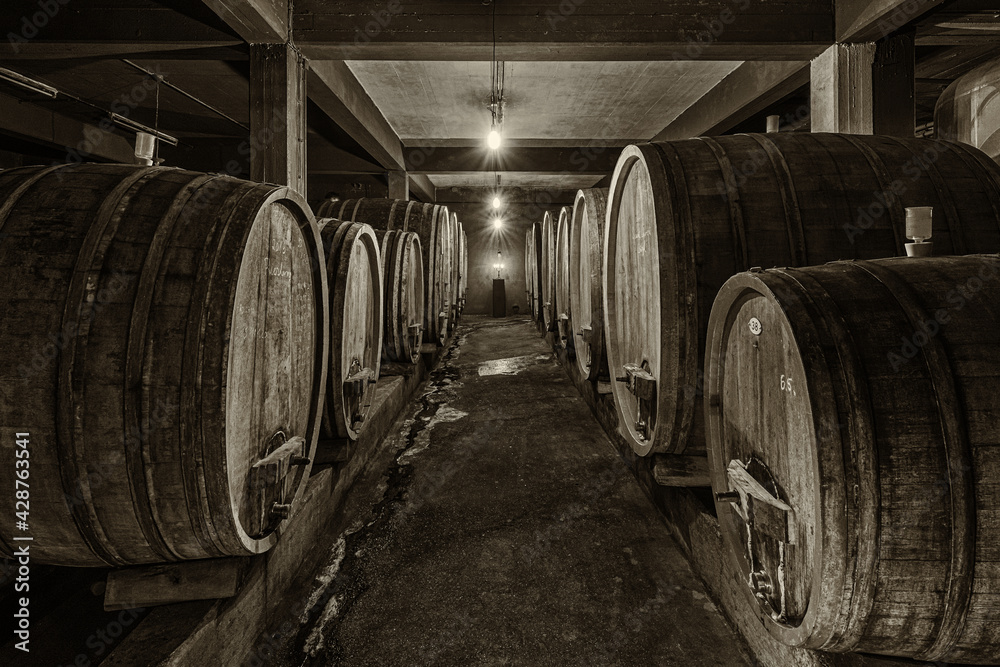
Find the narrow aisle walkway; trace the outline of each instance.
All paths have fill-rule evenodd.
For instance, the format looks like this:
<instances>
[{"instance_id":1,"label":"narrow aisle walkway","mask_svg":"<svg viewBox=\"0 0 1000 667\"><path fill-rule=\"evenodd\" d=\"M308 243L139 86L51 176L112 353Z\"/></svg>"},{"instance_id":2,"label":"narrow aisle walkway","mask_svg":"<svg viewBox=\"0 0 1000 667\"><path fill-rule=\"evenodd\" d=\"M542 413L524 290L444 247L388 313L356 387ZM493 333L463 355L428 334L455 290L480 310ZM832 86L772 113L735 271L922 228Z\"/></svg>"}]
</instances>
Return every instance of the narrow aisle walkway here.
<instances>
[{"instance_id":1,"label":"narrow aisle walkway","mask_svg":"<svg viewBox=\"0 0 1000 667\"><path fill-rule=\"evenodd\" d=\"M315 605L289 665L635 665L746 665L739 643L680 554L660 516L640 490L564 372L526 319L470 319L459 328L459 340L390 446L401 449L396 463L388 473L381 501L364 520L368 523L339 543L313 597L329 600Z\"/></svg>"}]
</instances>

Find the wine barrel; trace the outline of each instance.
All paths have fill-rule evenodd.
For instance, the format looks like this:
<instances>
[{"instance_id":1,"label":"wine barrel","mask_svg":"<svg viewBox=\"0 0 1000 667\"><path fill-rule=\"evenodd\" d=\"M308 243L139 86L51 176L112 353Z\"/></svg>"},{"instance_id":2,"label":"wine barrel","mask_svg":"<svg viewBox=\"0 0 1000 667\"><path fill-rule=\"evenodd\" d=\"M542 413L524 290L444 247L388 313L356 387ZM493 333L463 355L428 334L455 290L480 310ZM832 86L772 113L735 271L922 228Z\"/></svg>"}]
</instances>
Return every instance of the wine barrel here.
<instances>
[{"instance_id":1,"label":"wine barrel","mask_svg":"<svg viewBox=\"0 0 1000 667\"><path fill-rule=\"evenodd\" d=\"M952 663L997 664L1000 660L1000 518L1000 463L996 389L1000 383L1000 256L971 256L840 262L802 269L777 269L738 274L723 284L708 324L707 374L709 464L723 539L752 609L770 634L788 645L840 652L857 651Z\"/></svg>"},{"instance_id":2,"label":"wine barrel","mask_svg":"<svg viewBox=\"0 0 1000 667\"><path fill-rule=\"evenodd\" d=\"M424 312L424 271L419 237L414 233L395 230L375 232L380 243L380 254L383 265L383 291L384 314L383 353L390 361L416 363L419 357L423 334Z\"/></svg>"},{"instance_id":3,"label":"wine barrel","mask_svg":"<svg viewBox=\"0 0 1000 667\"><path fill-rule=\"evenodd\" d=\"M965 145L919 139L815 133L776 133L706 138L628 146L617 162L609 195L604 242L604 296L607 350L612 384L621 433L637 453L704 453L704 433L701 394L705 328L713 297L728 276L754 266L804 266L837 259L871 259L904 254L905 206L933 206L935 253L995 252L1000 246L1000 168L979 151Z\"/></svg>"},{"instance_id":4,"label":"wine barrel","mask_svg":"<svg viewBox=\"0 0 1000 667\"><path fill-rule=\"evenodd\" d=\"M449 288L450 304L449 331L453 331L458 322L460 311L460 297L461 251L460 243L461 227L456 213L451 211L449 227L452 240L451 253L450 290Z\"/></svg>"},{"instance_id":5,"label":"wine barrel","mask_svg":"<svg viewBox=\"0 0 1000 667\"><path fill-rule=\"evenodd\" d=\"M463 226L459 223L460 237L459 235L460 251L460 287L459 291L460 295L460 314L463 313L467 302L468 280L468 241L467 234Z\"/></svg>"},{"instance_id":6,"label":"wine barrel","mask_svg":"<svg viewBox=\"0 0 1000 667\"><path fill-rule=\"evenodd\" d=\"M13 521L0 523L0 551L9 556L22 543L12 539L29 534L33 562L73 566L114 566L261 553L273 546L308 477L320 426L328 348L327 284L318 231L306 201L289 188L170 168L104 164L9 169L0 173L0 306L6 323L0 333L3 398L0 462L10 474L0 475L0 505L9 517L15 514L15 470L30 470L30 533L13 531Z\"/></svg>"},{"instance_id":7,"label":"wine barrel","mask_svg":"<svg viewBox=\"0 0 1000 667\"><path fill-rule=\"evenodd\" d=\"M545 211L541 228L541 280L540 293L541 319L546 332L554 329L556 314L554 310L555 292L555 225L550 212Z\"/></svg>"},{"instance_id":8,"label":"wine barrel","mask_svg":"<svg viewBox=\"0 0 1000 667\"><path fill-rule=\"evenodd\" d=\"M532 287L532 294L531 309L532 317L535 322L544 322L542 294L541 295L542 286L542 226L538 223L533 223L530 229L531 233L531 252L530 263L532 275L531 281Z\"/></svg>"},{"instance_id":9,"label":"wine barrel","mask_svg":"<svg viewBox=\"0 0 1000 667\"><path fill-rule=\"evenodd\" d=\"M363 198L343 200L327 200L321 203L316 212L317 218L333 218L338 220L365 223L376 229L396 229L407 232L410 218L422 209L422 203L413 201L379 198Z\"/></svg>"},{"instance_id":10,"label":"wine barrel","mask_svg":"<svg viewBox=\"0 0 1000 667\"><path fill-rule=\"evenodd\" d=\"M564 347L573 346L573 340L569 291L570 293L570 224L572 216L572 210L568 207L561 207L555 233L555 252L553 266L555 277L555 298L554 305L555 319L558 335L558 344Z\"/></svg>"},{"instance_id":11,"label":"wine barrel","mask_svg":"<svg viewBox=\"0 0 1000 667\"><path fill-rule=\"evenodd\" d=\"M452 238L448 222L450 218L447 207L430 204L421 204L418 212L410 220L409 230L417 233L420 239L426 276L425 293L425 339L442 345L447 337L450 307L450 298L449 294Z\"/></svg>"},{"instance_id":12,"label":"wine barrel","mask_svg":"<svg viewBox=\"0 0 1000 667\"><path fill-rule=\"evenodd\" d=\"M451 300L446 291L451 280L450 269L452 262L449 255L452 244L452 236L449 223L450 217L447 207L411 201L375 198L364 198L332 202L327 208L325 201L317 210L335 213L331 216L340 220L362 222L376 229L393 229L416 232L420 238L425 272L425 311L424 332L425 340L441 345L447 337Z\"/></svg>"},{"instance_id":13,"label":"wine barrel","mask_svg":"<svg viewBox=\"0 0 1000 667\"><path fill-rule=\"evenodd\" d=\"M319 220L329 279L330 327L331 349L323 422L323 433L326 438L357 438L367 421L380 369L383 328L383 302L382 271L378 239L370 225L327 219Z\"/></svg>"},{"instance_id":14,"label":"wine barrel","mask_svg":"<svg viewBox=\"0 0 1000 667\"><path fill-rule=\"evenodd\" d=\"M995 59L973 69L952 82L941 94L936 103L934 113L934 128L938 138L972 145L982 150L995 161L1000 161L1000 100L995 93L1000 85L1000 59Z\"/></svg>"},{"instance_id":15,"label":"wine barrel","mask_svg":"<svg viewBox=\"0 0 1000 667\"><path fill-rule=\"evenodd\" d=\"M570 237L569 296L573 327L576 362L583 377L595 381L601 373L607 375L607 366L605 354L601 269L603 248L602 239L608 189L581 189L576 196L573 208Z\"/></svg>"},{"instance_id":16,"label":"wine barrel","mask_svg":"<svg viewBox=\"0 0 1000 667\"><path fill-rule=\"evenodd\" d=\"M526 295L527 301L527 308L526 312L533 314L533 298L534 292L532 259L533 261L533 228L529 227L525 233L525 253L524 258Z\"/></svg>"}]
</instances>

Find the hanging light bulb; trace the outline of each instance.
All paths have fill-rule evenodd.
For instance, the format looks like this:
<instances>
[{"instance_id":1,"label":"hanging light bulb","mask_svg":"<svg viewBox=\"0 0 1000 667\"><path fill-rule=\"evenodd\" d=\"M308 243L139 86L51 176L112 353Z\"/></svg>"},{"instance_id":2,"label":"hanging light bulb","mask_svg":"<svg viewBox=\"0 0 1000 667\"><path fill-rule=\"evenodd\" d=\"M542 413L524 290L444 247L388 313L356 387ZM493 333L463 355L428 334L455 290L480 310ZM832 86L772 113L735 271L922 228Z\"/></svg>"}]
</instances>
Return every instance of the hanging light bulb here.
<instances>
[{"instance_id":1,"label":"hanging light bulb","mask_svg":"<svg viewBox=\"0 0 1000 667\"><path fill-rule=\"evenodd\" d=\"M499 132L494 127L487 136L487 142L490 149L495 150L499 148L501 144L501 136Z\"/></svg>"},{"instance_id":2,"label":"hanging light bulb","mask_svg":"<svg viewBox=\"0 0 1000 667\"><path fill-rule=\"evenodd\" d=\"M499 209L501 204L500 198L496 195L492 200L492 207L495 209Z\"/></svg>"},{"instance_id":3,"label":"hanging light bulb","mask_svg":"<svg viewBox=\"0 0 1000 667\"><path fill-rule=\"evenodd\" d=\"M501 218L498 217L493 220L493 224L495 229L498 230L502 229L503 225L503 222Z\"/></svg>"}]
</instances>

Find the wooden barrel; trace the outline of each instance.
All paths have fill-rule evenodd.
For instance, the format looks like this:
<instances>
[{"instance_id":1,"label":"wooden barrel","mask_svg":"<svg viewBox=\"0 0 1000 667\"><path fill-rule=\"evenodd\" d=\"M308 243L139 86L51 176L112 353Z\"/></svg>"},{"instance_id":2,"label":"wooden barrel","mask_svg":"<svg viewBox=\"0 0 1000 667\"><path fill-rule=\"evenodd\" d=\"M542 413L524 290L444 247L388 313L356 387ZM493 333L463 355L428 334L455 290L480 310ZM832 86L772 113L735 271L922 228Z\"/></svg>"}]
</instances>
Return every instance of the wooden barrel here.
<instances>
[{"instance_id":1,"label":"wooden barrel","mask_svg":"<svg viewBox=\"0 0 1000 667\"><path fill-rule=\"evenodd\" d=\"M378 240L371 226L361 223L344 222L327 218L319 221L326 261L326 270L329 277L330 329L331 346L323 424L323 437L356 439L366 424L380 369L383 328L383 302L382 271Z\"/></svg>"},{"instance_id":2,"label":"wooden barrel","mask_svg":"<svg viewBox=\"0 0 1000 667\"><path fill-rule=\"evenodd\" d=\"M376 229L395 229L407 232L410 218L422 209L422 203L414 201L380 198L362 198L343 200L327 200L320 204L316 212L317 218L333 218L343 221L361 222L369 225Z\"/></svg>"},{"instance_id":3,"label":"wooden barrel","mask_svg":"<svg viewBox=\"0 0 1000 667\"><path fill-rule=\"evenodd\" d=\"M468 286L468 242L467 235L462 224L459 222L459 238L458 238L460 249L459 300L459 314L463 314L466 303Z\"/></svg>"},{"instance_id":4,"label":"wooden barrel","mask_svg":"<svg viewBox=\"0 0 1000 667\"><path fill-rule=\"evenodd\" d=\"M308 477L319 429L328 351L327 284L317 228L307 204L292 189L171 168L100 164L10 169L0 173L0 307L6 323L0 332L3 411L0 415L0 461L9 474L0 475L0 508L15 516L15 470L28 470L30 490L29 532L13 531L13 520L0 524L0 550L10 556L19 536L30 535L33 562L78 566L123 565L261 553L274 544Z\"/></svg>"},{"instance_id":5,"label":"wooden barrel","mask_svg":"<svg viewBox=\"0 0 1000 667\"><path fill-rule=\"evenodd\" d=\"M558 344L565 346L573 346L570 300L570 227L572 215L572 209L568 207L561 207L555 233L555 250L553 266L555 274L555 298L554 305L555 319L558 335Z\"/></svg>"},{"instance_id":6,"label":"wooden barrel","mask_svg":"<svg viewBox=\"0 0 1000 667\"><path fill-rule=\"evenodd\" d=\"M442 345L447 337L450 308L450 298L449 294L452 238L450 231L448 208L432 204L421 204L418 212L410 220L409 230L417 233L420 239L426 276L425 291L425 339Z\"/></svg>"},{"instance_id":7,"label":"wooden barrel","mask_svg":"<svg viewBox=\"0 0 1000 667\"><path fill-rule=\"evenodd\" d=\"M1000 660L1000 521L1000 465L996 391L1000 381L1000 256L976 256L841 262L803 269L777 269L738 274L725 283L716 300L708 327L707 371L709 454L713 489L724 494L717 503L721 532L752 608L770 634L789 645L840 652L861 651L952 663L997 664Z\"/></svg>"},{"instance_id":8,"label":"wooden barrel","mask_svg":"<svg viewBox=\"0 0 1000 667\"><path fill-rule=\"evenodd\" d=\"M555 318L556 314L554 310L555 290L555 243L556 231L551 212L545 211L541 228L541 267L540 294L541 320L546 331L551 331L555 326Z\"/></svg>"},{"instance_id":9,"label":"wooden barrel","mask_svg":"<svg viewBox=\"0 0 1000 667\"><path fill-rule=\"evenodd\" d=\"M526 312L534 315L534 311L533 258L533 227L529 227L525 233L525 253L524 257L525 279L527 306Z\"/></svg>"},{"instance_id":10,"label":"wooden barrel","mask_svg":"<svg viewBox=\"0 0 1000 667\"><path fill-rule=\"evenodd\" d=\"M461 228L456 212L451 212L449 227L452 240L451 251L451 264L449 293L450 297L450 304L449 331L452 331L458 322L460 311L460 286L461 264L461 246L460 242Z\"/></svg>"},{"instance_id":11,"label":"wooden barrel","mask_svg":"<svg viewBox=\"0 0 1000 667\"><path fill-rule=\"evenodd\" d=\"M573 208L570 229L569 297L573 328L576 362L583 377L595 381L602 373L607 377L607 366L605 353L602 284L601 276L603 245L602 241L608 189L583 189L577 192Z\"/></svg>"},{"instance_id":12,"label":"wooden barrel","mask_svg":"<svg viewBox=\"0 0 1000 667\"><path fill-rule=\"evenodd\" d=\"M870 259L904 254L905 206L933 206L935 255L1000 250L1000 168L978 150L961 144L889 137L811 133L774 133L703 138L626 147L617 163L609 195L603 271L607 350L612 383L620 431L636 452L701 453L705 450L701 392L705 328L713 297L728 276L754 266L804 266L837 259Z\"/></svg>"},{"instance_id":13,"label":"wooden barrel","mask_svg":"<svg viewBox=\"0 0 1000 667\"><path fill-rule=\"evenodd\" d=\"M371 225L374 229L410 231L417 233L420 239L425 273L425 311L424 332L425 340L441 345L447 337L450 311L452 301L447 291L451 281L450 268L452 264L449 253L452 247L452 234L450 230L450 217L447 207L411 201L376 198L362 198L321 204L317 210L333 212L332 217L342 220L361 222Z\"/></svg>"},{"instance_id":14,"label":"wooden barrel","mask_svg":"<svg viewBox=\"0 0 1000 667\"><path fill-rule=\"evenodd\" d=\"M532 286L531 303L531 309L532 317L535 322L544 322L542 292L542 225L538 223L533 223L530 229L531 233L531 255L530 262L532 275L531 282Z\"/></svg>"},{"instance_id":15,"label":"wooden barrel","mask_svg":"<svg viewBox=\"0 0 1000 667\"><path fill-rule=\"evenodd\" d=\"M995 59L973 69L952 82L937 99L934 112L934 126L937 137L944 140L961 142L979 148L995 161L1000 161L1000 100L995 93L1000 85L1000 59Z\"/></svg>"},{"instance_id":16,"label":"wooden barrel","mask_svg":"<svg viewBox=\"0 0 1000 667\"><path fill-rule=\"evenodd\" d=\"M391 361L414 363L418 360L423 337L424 315L424 271L419 237L414 233L395 230L375 232L380 242L380 254L383 266L383 295L384 311L383 354Z\"/></svg>"}]
</instances>

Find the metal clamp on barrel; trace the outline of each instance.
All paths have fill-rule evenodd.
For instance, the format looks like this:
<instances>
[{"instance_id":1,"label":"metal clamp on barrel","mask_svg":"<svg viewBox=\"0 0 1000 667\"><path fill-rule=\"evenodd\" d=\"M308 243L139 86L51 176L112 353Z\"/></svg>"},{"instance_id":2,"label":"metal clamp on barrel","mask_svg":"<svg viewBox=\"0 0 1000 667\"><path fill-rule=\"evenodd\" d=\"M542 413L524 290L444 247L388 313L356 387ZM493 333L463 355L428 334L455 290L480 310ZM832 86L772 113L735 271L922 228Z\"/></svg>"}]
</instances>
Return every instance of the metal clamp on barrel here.
<instances>
[{"instance_id":1,"label":"metal clamp on barrel","mask_svg":"<svg viewBox=\"0 0 1000 667\"><path fill-rule=\"evenodd\" d=\"M438 313L438 331L446 331L447 327L448 318L448 314L445 310Z\"/></svg>"},{"instance_id":2,"label":"metal clamp on barrel","mask_svg":"<svg viewBox=\"0 0 1000 667\"><path fill-rule=\"evenodd\" d=\"M771 492L748 469L752 463L758 475L767 477L769 483L777 489L772 475L765 465L757 459L752 459L748 465L737 459L732 459L726 469L729 491L715 494L718 500L731 502L734 510L747 526L748 532L746 547L751 569L747 583L762 606L775 621L782 622L786 621L785 547L796 543L796 518L794 509ZM772 581L771 575L758 559L754 545L756 536L765 536L777 541L779 551L776 582ZM778 588L775 592L775 582Z\"/></svg>"},{"instance_id":3,"label":"metal clamp on barrel","mask_svg":"<svg viewBox=\"0 0 1000 667\"><path fill-rule=\"evenodd\" d=\"M593 330L591 326L583 326L577 334L583 341L586 345L590 345L592 341L593 334Z\"/></svg>"},{"instance_id":4,"label":"metal clamp on barrel","mask_svg":"<svg viewBox=\"0 0 1000 667\"><path fill-rule=\"evenodd\" d=\"M288 518L296 487L288 488L287 479L294 468L307 465L311 462L307 455L306 440L301 436L296 436L286 440L284 431L279 431L270 437L264 450L271 450L266 456L255 463L250 470L250 484L253 491L261 494L263 505L262 510L266 511L265 522L270 523L279 522ZM277 493L267 493L276 487Z\"/></svg>"},{"instance_id":5,"label":"metal clamp on barrel","mask_svg":"<svg viewBox=\"0 0 1000 667\"><path fill-rule=\"evenodd\" d=\"M625 375L617 378L617 381L625 383L627 389L637 398L637 410L635 428L640 438L645 440L650 438L652 429L651 422L652 409L656 400L656 380L649 372L645 366L630 363L622 365Z\"/></svg>"}]
</instances>

